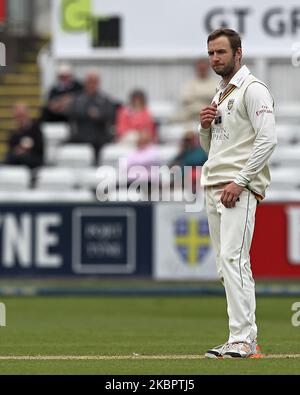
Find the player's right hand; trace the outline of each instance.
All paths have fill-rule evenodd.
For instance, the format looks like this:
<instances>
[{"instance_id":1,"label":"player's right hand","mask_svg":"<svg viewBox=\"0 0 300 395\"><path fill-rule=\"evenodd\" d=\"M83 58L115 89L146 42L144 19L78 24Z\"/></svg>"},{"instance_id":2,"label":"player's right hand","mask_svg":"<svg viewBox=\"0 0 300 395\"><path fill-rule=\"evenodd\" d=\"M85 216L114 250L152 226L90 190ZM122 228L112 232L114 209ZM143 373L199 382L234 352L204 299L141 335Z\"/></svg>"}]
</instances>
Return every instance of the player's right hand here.
<instances>
[{"instance_id":1,"label":"player's right hand","mask_svg":"<svg viewBox=\"0 0 300 395\"><path fill-rule=\"evenodd\" d=\"M202 128L206 129L210 128L211 124L216 116L217 112L217 105L214 101L210 106L205 107L200 113L200 123Z\"/></svg>"}]
</instances>

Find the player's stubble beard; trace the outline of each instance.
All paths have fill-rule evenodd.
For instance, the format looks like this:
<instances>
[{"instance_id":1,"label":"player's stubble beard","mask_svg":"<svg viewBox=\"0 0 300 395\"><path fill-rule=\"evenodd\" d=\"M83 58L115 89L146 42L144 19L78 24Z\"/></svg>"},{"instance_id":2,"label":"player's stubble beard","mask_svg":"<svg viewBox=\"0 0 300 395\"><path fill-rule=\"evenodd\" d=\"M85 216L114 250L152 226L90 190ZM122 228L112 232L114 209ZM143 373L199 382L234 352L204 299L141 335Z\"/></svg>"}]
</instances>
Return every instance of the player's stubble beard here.
<instances>
[{"instance_id":1,"label":"player's stubble beard","mask_svg":"<svg viewBox=\"0 0 300 395\"><path fill-rule=\"evenodd\" d=\"M218 70L214 70L216 74L222 76L220 77L225 78L229 76L234 74L235 66L235 60L233 56L229 64L225 66L222 70L216 71Z\"/></svg>"}]
</instances>

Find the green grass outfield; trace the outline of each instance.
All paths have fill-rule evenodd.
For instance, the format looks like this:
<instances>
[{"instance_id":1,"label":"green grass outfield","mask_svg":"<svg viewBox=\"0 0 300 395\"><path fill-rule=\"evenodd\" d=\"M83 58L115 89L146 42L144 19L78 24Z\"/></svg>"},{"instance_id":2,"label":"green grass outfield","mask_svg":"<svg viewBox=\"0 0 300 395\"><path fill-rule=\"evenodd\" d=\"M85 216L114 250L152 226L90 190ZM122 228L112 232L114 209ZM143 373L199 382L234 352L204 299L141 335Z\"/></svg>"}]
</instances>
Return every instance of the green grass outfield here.
<instances>
[{"instance_id":1,"label":"green grass outfield","mask_svg":"<svg viewBox=\"0 0 300 395\"><path fill-rule=\"evenodd\" d=\"M5 303L7 312L7 326L0 329L0 374L189 374L300 374L300 357L292 358L286 356L300 354L300 327L293 327L291 323L292 312L291 307L294 302L300 301L298 297L260 297L257 301L257 315L260 332L259 338L263 353L267 356L274 355L275 357L258 360L207 360L202 358L207 348L224 342L227 337L227 320L225 299L221 297L188 296L158 297L114 297L3 297L0 301ZM30 355L36 359L27 360ZM49 357L57 357L57 359L46 359ZM68 357L76 358L67 360L63 359Z\"/></svg>"}]
</instances>

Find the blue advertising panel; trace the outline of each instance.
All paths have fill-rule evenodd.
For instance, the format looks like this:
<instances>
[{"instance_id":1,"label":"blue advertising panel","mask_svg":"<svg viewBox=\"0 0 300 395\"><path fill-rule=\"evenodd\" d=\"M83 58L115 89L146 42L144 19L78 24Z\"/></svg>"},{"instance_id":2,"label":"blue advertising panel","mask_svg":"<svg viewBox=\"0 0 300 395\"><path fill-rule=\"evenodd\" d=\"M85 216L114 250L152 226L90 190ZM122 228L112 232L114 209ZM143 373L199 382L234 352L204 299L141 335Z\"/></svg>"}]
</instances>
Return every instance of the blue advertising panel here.
<instances>
[{"instance_id":1,"label":"blue advertising panel","mask_svg":"<svg viewBox=\"0 0 300 395\"><path fill-rule=\"evenodd\" d=\"M74 272L81 273L103 273L107 272L114 273L134 273L136 269L136 213L134 209L126 207L122 208L113 207L100 209L78 208L73 212L73 242L74 246L73 251L73 266Z\"/></svg>"},{"instance_id":2,"label":"blue advertising panel","mask_svg":"<svg viewBox=\"0 0 300 395\"><path fill-rule=\"evenodd\" d=\"M146 204L107 204L103 205L95 204L78 205L70 204L44 204L0 205L0 276L7 275L51 275L56 276L60 275L137 276L144 276L151 275L152 263L152 205Z\"/></svg>"}]
</instances>

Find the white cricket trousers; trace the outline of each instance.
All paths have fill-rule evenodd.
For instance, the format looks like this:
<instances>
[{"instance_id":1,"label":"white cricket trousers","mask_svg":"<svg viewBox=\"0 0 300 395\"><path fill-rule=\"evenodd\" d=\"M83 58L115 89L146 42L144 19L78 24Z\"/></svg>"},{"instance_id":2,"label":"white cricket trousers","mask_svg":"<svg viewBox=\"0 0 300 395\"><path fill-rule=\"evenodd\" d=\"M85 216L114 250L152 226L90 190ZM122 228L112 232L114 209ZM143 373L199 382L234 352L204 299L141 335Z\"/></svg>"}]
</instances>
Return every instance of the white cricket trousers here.
<instances>
[{"instance_id":1,"label":"white cricket trousers","mask_svg":"<svg viewBox=\"0 0 300 395\"><path fill-rule=\"evenodd\" d=\"M257 336L257 328L255 320L255 311L256 307L255 294L255 283L252 274L249 254L254 228L257 201L253 193L246 189L241 193L235 207L233 208L225 208L220 200L224 185L205 187L206 206L207 210L209 228L212 244L216 254L216 261L218 274L225 288L227 303L227 311L229 319L229 342L245 341L251 343Z\"/></svg>"}]
</instances>

